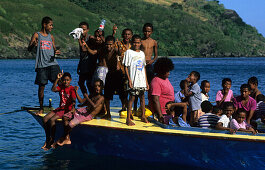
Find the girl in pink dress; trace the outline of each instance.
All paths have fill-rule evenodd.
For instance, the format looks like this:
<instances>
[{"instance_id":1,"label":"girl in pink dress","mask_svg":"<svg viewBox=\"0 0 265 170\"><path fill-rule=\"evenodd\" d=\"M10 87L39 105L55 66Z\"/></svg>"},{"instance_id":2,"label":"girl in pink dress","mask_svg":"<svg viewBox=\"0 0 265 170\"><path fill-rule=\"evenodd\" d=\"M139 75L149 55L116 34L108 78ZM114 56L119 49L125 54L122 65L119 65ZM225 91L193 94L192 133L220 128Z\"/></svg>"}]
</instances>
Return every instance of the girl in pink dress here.
<instances>
[{"instance_id":1,"label":"girl in pink dress","mask_svg":"<svg viewBox=\"0 0 265 170\"><path fill-rule=\"evenodd\" d=\"M238 130L236 131L251 132L254 134L258 133L250 126L252 125L247 124L245 120L246 118L246 111L244 109L240 108L239 108L236 113L235 118L236 119L232 119L232 121L230 123L230 128L233 129Z\"/></svg>"}]
</instances>

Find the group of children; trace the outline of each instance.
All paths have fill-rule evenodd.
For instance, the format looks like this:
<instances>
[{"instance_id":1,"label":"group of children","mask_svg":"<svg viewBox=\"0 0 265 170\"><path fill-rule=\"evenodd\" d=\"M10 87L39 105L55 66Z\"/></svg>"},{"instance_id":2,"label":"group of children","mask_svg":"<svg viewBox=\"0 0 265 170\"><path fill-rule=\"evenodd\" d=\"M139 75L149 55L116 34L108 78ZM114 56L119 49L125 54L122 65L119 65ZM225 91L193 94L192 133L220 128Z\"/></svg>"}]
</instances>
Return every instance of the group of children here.
<instances>
[{"instance_id":1,"label":"group of children","mask_svg":"<svg viewBox=\"0 0 265 170\"><path fill-rule=\"evenodd\" d=\"M214 107L209 100L208 92L210 91L210 82L206 80L202 80L200 88L197 82L200 78L200 74L196 71L192 71L186 80L182 80L180 83L181 90L175 94L175 103L184 104L184 106L188 105L190 110L190 125L205 128L214 128L220 130L227 130L231 133L238 131L251 132L256 135L257 131L257 127L256 120L259 119L265 124L265 100L265 96L259 91L258 86L258 79L255 77L250 77L247 84L242 84L240 88L241 95L234 97L233 92L231 89L232 81L228 78L224 78L222 81L222 89L217 92L215 101L216 105ZM183 106L170 103L167 104L168 111L168 115L174 115L170 117L178 117L176 118L170 118L172 119L171 123L181 125L182 121L187 119L187 111L183 112L182 110L177 110L178 108ZM177 108L172 108L172 106L177 106ZM180 115L183 119L179 120Z\"/></svg>"},{"instance_id":2,"label":"group of children","mask_svg":"<svg viewBox=\"0 0 265 170\"><path fill-rule=\"evenodd\" d=\"M105 37L104 30L100 28L94 31L94 35L89 35L89 24L85 22L81 22L78 27L83 30L78 40L80 51L80 60L77 68L77 72L79 76L78 84L85 99L81 98L77 92L78 88L70 85L71 79L70 72L63 73L60 69L55 57L55 55L59 55L60 51L56 49L54 38L50 33L53 28L53 20L49 17L42 18L42 28L40 32L34 33L29 44L28 51L37 46L36 69L36 84L39 85L39 93L40 109L37 114L43 113L43 108L44 88L49 79L53 84L52 91L60 93L60 107L47 114L43 120L46 136L46 140L43 149L47 150L56 145L62 145L71 143L69 136L71 129L79 123L93 119L93 117L100 113L106 114L104 118L111 119L110 108L110 102L113 98L113 94L118 94L122 103L122 111L128 110L126 124L130 126L134 124L131 109L134 101L136 100L136 107L138 96L140 99L142 113L141 120L146 123L148 122L145 116L145 100L144 95L145 91L149 89L149 83L153 77L153 64L157 58L157 42L150 37L153 31L153 25L147 22L143 27L144 38L138 35L133 35L132 29L124 29L122 32L122 41L116 41L114 37L116 32L117 27L113 26L113 35ZM56 142L54 142L55 132L55 121L61 117L64 122L65 134ZM81 104L79 109L75 109L75 105L76 97ZM56 71L49 66L56 65ZM44 40L40 39L44 36ZM103 93L103 86L104 88L104 96Z\"/></svg>"},{"instance_id":3,"label":"group of children","mask_svg":"<svg viewBox=\"0 0 265 170\"><path fill-rule=\"evenodd\" d=\"M113 98L113 94L118 94L122 104L122 111L127 111L126 124L130 126L134 125L132 113L133 102L137 107L137 99L140 98L141 121L149 123L145 116L145 91L149 91L149 86L154 76L153 64L157 59L157 42L151 36L153 29L152 24L148 23L144 24L143 29L143 38L138 35L133 35L132 30L127 28L122 31L122 41L116 41L114 37L116 33L117 26L113 26L113 35L105 37L104 30L100 29L95 30L93 36L88 34L89 30L89 25L85 22L79 23L79 28L82 28L82 34L78 40L80 49L80 60L77 68L77 72L79 76L78 84L82 93L85 98L81 98L78 93L78 86L74 87L70 85L71 79L70 73L61 71L57 62L54 56L60 54L60 50L56 50L54 39L50 33L53 27L53 23L51 17L44 17L42 21L42 28L40 32L33 34L28 49L30 50L37 45L36 70L37 74L35 83L39 85L39 92L40 110L37 114L43 113L43 105L44 89L49 79L53 84L52 91L59 92L60 98L60 107L45 115L43 122L46 135L46 140L43 149L47 150L58 145L71 144L70 135L71 129L82 122L91 120L97 115L102 113L106 119L111 119L110 108L110 102ZM180 82L180 86L181 90L173 96L174 100L162 105L168 115L160 114L159 121L166 123L173 123L186 126L198 126L206 128L209 127L233 132L237 130L256 132L250 125L255 110L261 112L265 107L257 109L256 102L261 94L257 88L257 79L251 78L248 83L241 86L241 96L234 97L231 88L231 79L224 79L222 83L223 89L217 92L216 99L217 106L213 107L209 100L208 93L210 89L210 82L206 80L201 82L201 87L197 84L200 79L200 75L197 71L193 71L189 75L187 79ZM59 140L55 142L55 121L62 117L64 124L64 134ZM76 101L76 97L81 104L79 109L75 109ZM169 70L165 74L165 79L171 85L168 80ZM263 102L265 97L263 95L262 102L257 103L261 106L264 106ZM164 117L169 117L169 121L165 121ZM162 68L157 68L162 74ZM231 119L232 114L235 119ZM237 114L233 114L235 110Z\"/></svg>"}]
</instances>

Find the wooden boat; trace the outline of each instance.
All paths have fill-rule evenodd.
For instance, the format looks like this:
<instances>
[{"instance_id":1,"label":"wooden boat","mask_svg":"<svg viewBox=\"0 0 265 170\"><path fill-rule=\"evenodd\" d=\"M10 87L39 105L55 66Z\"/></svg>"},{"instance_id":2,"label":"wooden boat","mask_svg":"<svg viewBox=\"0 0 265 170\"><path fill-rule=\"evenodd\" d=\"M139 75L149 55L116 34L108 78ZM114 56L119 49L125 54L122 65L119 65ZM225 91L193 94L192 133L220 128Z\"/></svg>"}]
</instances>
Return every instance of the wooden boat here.
<instances>
[{"instance_id":1,"label":"wooden boat","mask_svg":"<svg viewBox=\"0 0 265 170\"><path fill-rule=\"evenodd\" d=\"M150 162L175 164L183 166L217 169L233 169L231 168L261 169L265 168L265 134L261 133L254 136L248 133L227 134L227 132L208 129L194 128L172 127L160 124L150 118L151 123L142 123L139 118L135 117L135 126L130 127L125 124L125 118L120 118L118 111L121 108L111 108L112 120L106 120L97 118L79 125L74 128L71 134L72 143L69 147L82 150L93 154L118 157L135 160L141 160ZM44 115L35 115L33 110L27 110L42 126L42 119ZM63 132L62 123L58 120L57 127L57 139Z\"/></svg>"}]
</instances>

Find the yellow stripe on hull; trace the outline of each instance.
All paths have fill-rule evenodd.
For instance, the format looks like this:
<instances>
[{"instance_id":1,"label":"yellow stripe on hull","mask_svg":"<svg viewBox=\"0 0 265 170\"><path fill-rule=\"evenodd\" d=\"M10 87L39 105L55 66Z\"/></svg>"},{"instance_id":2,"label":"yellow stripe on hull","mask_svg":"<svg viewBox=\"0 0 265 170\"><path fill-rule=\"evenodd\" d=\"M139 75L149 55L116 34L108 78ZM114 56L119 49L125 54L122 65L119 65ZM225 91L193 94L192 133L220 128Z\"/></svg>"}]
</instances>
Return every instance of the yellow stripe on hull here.
<instances>
[{"instance_id":1,"label":"yellow stripe on hull","mask_svg":"<svg viewBox=\"0 0 265 170\"><path fill-rule=\"evenodd\" d=\"M192 136L213 138L217 138L235 140L249 140L254 141L265 142L265 136L244 135L228 134L221 133L203 132L196 131L195 127L193 131L187 130L169 129L163 128L153 123L147 123L141 122L141 121L138 117L134 116L134 120L135 126L127 126L126 123L126 118L122 117L120 117L118 112L113 110L118 110L121 108L117 107L112 107L111 110L111 120L107 120L99 118L96 118L90 121L85 122L81 123L82 125L95 126L109 128L124 130L131 130L147 132L154 133L160 133L166 135L181 135ZM46 114L42 114L39 116L44 117L45 115Z\"/></svg>"}]
</instances>

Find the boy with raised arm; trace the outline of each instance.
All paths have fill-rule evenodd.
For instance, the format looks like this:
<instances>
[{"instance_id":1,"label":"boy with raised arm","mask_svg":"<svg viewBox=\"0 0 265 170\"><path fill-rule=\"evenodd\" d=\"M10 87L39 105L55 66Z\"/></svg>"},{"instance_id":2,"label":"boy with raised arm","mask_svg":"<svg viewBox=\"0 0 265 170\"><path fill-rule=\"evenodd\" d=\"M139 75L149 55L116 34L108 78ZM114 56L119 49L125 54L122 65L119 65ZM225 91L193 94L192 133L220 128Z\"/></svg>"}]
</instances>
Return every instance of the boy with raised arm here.
<instances>
[{"instance_id":1,"label":"boy with raised arm","mask_svg":"<svg viewBox=\"0 0 265 170\"><path fill-rule=\"evenodd\" d=\"M88 35L89 27L88 23L86 22L81 22L79 25L79 27L83 29L83 33L81 35L80 39L78 39L80 51L80 58L77 70L78 76L79 74L79 79L78 83L83 94L85 94L87 93L87 87L88 89L90 93L92 89L92 85L91 85L94 72L96 68L97 57L96 54L97 54L97 50L96 48L92 46L91 39L92 37ZM86 85L85 87L85 83L86 81Z\"/></svg>"},{"instance_id":2,"label":"boy with raised arm","mask_svg":"<svg viewBox=\"0 0 265 170\"><path fill-rule=\"evenodd\" d=\"M92 93L88 96L88 94L85 94L83 99L81 98L77 92L78 88L76 85L75 89L75 93L77 98L80 103L84 103L84 101L87 105L87 107L83 107L78 109L74 109L70 112L66 113L63 118L64 120L65 125L64 134L57 142L58 146L62 146L65 144L71 144L70 135L72 128L85 121L89 121L93 119L97 114L104 112L104 98L102 93L103 87L103 81L98 79L94 81L93 89Z\"/></svg>"},{"instance_id":3,"label":"boy with raised arm","mask_svg":"<svg viewBox=\"0 0 265 170\"><path fill-rule=\"evenodd\" d=\"M141 120L146 123L148 123L148 122L145 116L145 99L144 94L145 90L149 90L149 86L147 81L146 74L145 65L146 65L144 52L140 50L141 44L141 37L138 35L134 35L132 38L132 42L133 44L132 49L130 49L126 51L124 56L123 63L125 66L126 75L127 75L129 82L129 92L130 96L129 98L127 116L126 123L129 127L130 126L136 125L132 122L132 110L131 112L132 104L135 100L135 96L139 96L141 105L141 109L142 113Z\"/></svg>"},{"instance_id":4,"label":"boy with raised arm","mask_svg":"<svg viewBox=\"0 0 265 170\"><path fill-rule=\"evenodd\" d=\"M105 83L105 87L104 92L105 102L107 113L104 118L109 119L111 118L110 109L110 100L113 100L113 95L115 94L115 90L119 95L119 97L122 102L123 103L127 96L124 90L123 83L123 74L118 63L118 53L115 49L115 39L113 36L109 36L106 38L105 45L105 49L104 59L108 68L108 72L106 76Z\"/></svg>"},{"instance_id":5,"label":"boy with raised arm","mask_svg":"<svg viewBox=\"0 0 265 170\"><path fill-rule=\"evenodd\" d=\"M151 38L151 34L153 33L153 25L150 23L146 23L145 25L144 23L143 29L144 37L141 41L142 45L141 46L141 50L144 52L146 61L146 67L147 77L148 83L150 83L154 76L153 65L152 65L156 60L158 56L157 49L157 41ZM152 56L154 53L154 57L152 60Z\"/></svg>"},{"instance_id":6,"label":"boy with raised arm","mask_svg":"<svg viewBox=\"0 0 265 170\"><path fill-rule=\"evenodd\" d=\"M60 50L56 50L54 38L50 33L52 31L53 27L53 22L51 18L47 16L43 18L41 23L42 27L40 32L38 32L34 33L29 44L28 49L30 52L36 45L37 49L36 58L35 69L36 75L35 84L39 85L38 91L38 95L40 106L40 110L35 114L42 114L43 112L43 106L44 92L45 86L48 82L48 80L53 83L57 78L58 73L60 73L60 68L54 56L60 54Z\"/></svg>"},{"instance_id":7,"label":"boy with raised arm","mask_svg":"<svg viewBox=\"0 0 265 170\"><path fill-rule=\"evenodd\" d=\"M128 85L128 81L127 76L125 72L125 68L123 64L122 63L124 57L124 53L129 49L131 49L131 40L133 33L131 29L127 28L122 31L122 41L116 41L115 43L115 47L118 52L119 57L118 64L120 67L123 74L123 85L125 93L126 98L125 96L123 103L122 101L122 109L118 112L126 111L126 109L128 104L127 95L128 97L127 89ZM113 35L115 35L117 27L118 26L114 25L113 30Z\"/></svg>"}]
</instances>

